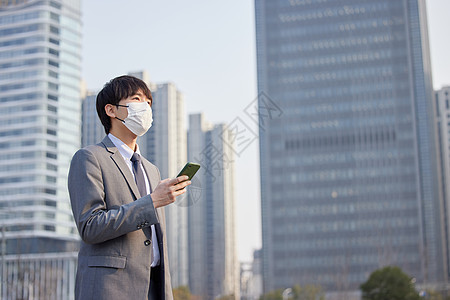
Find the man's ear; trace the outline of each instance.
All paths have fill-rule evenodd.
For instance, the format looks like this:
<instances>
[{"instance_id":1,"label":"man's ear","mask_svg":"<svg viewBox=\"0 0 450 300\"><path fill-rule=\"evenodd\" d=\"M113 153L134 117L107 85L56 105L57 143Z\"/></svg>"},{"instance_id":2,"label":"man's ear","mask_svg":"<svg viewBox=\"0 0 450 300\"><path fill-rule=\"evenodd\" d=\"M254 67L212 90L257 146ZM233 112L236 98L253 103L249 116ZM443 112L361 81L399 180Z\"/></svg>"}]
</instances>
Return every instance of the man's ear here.
<instances>
[{"instance_id":1,"label":"man's ear","mask_svg":"<svg viewBox=\"0 0 450 300\"><path fill-rule=\"evenodd\" d=\"M114 105L110 104L106 104L104 108L106 113L109 117L114 118L116 117L116 109Z\"/></svg>"}]
</instances>

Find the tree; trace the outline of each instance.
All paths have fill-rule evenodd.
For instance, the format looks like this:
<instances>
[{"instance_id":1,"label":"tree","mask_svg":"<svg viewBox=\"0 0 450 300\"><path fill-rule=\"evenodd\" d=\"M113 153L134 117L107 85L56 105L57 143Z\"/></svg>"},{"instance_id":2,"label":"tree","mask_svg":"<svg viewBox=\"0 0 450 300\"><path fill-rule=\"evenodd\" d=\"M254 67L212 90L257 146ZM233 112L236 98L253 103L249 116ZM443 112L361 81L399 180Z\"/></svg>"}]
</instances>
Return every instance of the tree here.
<instances>
[{"instance_id":1,"label":"tree","mask_svg":"<svg viewBox=\"0 0 450 300\"><path fill-rule=\"evenodd\" d=\"M413 279L403 272L399 267L393 266L389 266L376 270L372 273L367 281L360 286L362 293L362 300L384 300L388 299L393 300L419 300L420 297L414 286Z\"/></svg>"}]
</instances>

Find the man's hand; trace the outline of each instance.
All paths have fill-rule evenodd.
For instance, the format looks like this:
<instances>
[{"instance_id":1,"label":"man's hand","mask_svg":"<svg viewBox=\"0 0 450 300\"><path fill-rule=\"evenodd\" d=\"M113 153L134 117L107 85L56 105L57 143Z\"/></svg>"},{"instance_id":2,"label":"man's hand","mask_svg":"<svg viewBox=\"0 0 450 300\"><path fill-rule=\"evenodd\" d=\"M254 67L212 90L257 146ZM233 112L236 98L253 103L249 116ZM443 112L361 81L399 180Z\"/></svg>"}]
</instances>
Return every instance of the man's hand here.
<instances>
[{"instance_id":1,"label":"man's hand","mask_svg":"<svg viewBox=\"0 0 450 300\"><path fill-rule=\"evenodd\" d=\"M189 176L183 175L173 179L169 178L161 181L157 186L151 195L152 200L155 208L163 207L174 202L176 197L186 192L185 187L191 184L191 181L189 181Z\"/></svg>"}]
</instances>

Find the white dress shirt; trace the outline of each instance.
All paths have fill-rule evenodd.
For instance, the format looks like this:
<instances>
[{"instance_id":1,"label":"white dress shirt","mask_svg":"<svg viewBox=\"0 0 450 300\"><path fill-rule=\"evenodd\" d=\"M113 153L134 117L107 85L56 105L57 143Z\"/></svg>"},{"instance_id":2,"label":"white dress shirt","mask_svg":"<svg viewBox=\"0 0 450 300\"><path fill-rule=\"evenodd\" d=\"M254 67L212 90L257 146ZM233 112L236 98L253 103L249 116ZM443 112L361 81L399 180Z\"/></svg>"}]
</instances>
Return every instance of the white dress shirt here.
<instances>
[{"instance_id":1,"label":"white dress shirt","mask_svg":"<svg viewBox=\"0 0 450 300\"><path fill-rule=\"evenodd\" d=\"M124 159L128 167L134 178L134 173L132 169L133 168L131 159L134 153L132 149L130 148L124 143L119 139L110 133L109 132L108 136L113 143L117 148ZM151 225L152 237L153 259L151 266L152 267L159 265L160 259L160 254L158 246L158 242L154 225ZM141 168L144 175L145 182L147 194L150 190L150 187L148 178L144 168L141 163ZM139 148L136 143L136 153L140 154ZM142 197L146 195L141 195Z\"/></svg>"}]
</instances>

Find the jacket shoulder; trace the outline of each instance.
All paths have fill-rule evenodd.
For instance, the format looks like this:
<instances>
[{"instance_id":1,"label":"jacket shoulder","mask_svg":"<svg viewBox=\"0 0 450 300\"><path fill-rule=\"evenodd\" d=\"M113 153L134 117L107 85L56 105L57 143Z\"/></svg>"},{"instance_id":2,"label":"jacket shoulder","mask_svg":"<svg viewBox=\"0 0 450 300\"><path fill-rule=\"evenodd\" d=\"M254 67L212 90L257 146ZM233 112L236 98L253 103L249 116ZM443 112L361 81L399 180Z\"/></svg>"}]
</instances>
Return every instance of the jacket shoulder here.
<instances>
[{"instance_id":1,"label":"jacket shoulder","mask_svg":"<svg viewBox=\"0 0 450 300\"><path fill-rule=\"evenodd\" d=\"M99 143L100 144L86 146L80 149L75 152L72 158L72 161L83 160L87 158L88 157L94 157L98 158L104 156L108 153L105 146L101 143Z\"/></svg>"},{"instance_id":2,"label":"jacket shoulder","mask_svg":"<svg viewBox=\"0 0 450 300\"><path fill-rule=\"evenodd\" d=\"M93 153L101 152L105 152L107 150L105 145L101 142L100 143L91 145L89 145L80 149L81 150L87 151Z\"/></svg>"}]
</instances>

